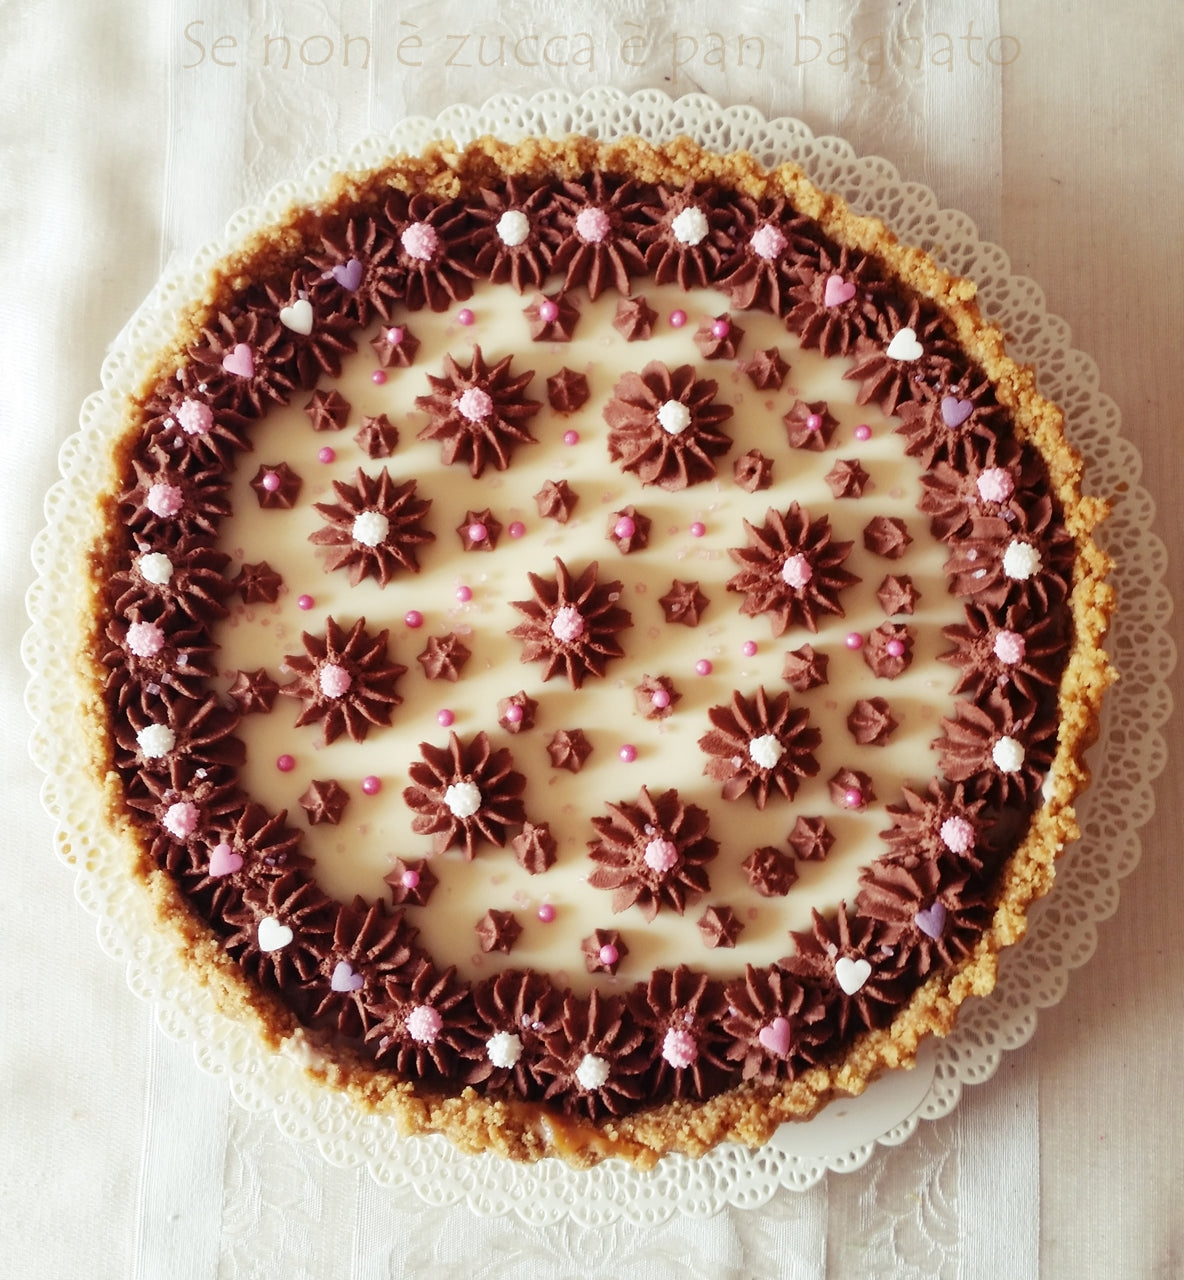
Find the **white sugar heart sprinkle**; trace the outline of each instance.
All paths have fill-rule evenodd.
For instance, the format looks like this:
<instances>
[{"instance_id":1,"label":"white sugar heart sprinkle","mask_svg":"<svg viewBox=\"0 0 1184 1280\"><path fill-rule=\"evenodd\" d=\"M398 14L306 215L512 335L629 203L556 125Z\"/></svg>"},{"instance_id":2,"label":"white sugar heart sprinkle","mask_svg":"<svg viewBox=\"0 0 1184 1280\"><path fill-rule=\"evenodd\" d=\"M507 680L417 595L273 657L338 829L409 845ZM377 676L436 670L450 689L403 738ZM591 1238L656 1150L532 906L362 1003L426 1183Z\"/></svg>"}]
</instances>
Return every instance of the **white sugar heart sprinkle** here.
<instances>
[{"instance_id":1,"label":"white sugar heart sprinkle","mask_svg":"<svg viewBox=\"0 0 1184 1280\"><path fill-rule=\"evenodd\" d=\"M863 958L856 960L841 955L835 962L834 966L836 979L843 992L847 995L854 995L863 987L870 977L872 972L870 962Z\"/></svg>"},{"instance_id":2,"label":"white sugar heart sprinkle","mask_svg":"<svg viewBox=\"0 0 1184 1280\"><path fill-rule=\"evenodd\" d=\"M300 299L289 306L281 308L279 315L281 324L293 332L303 336L308 336L311 332L313 327L314 315L311 303L308 299Z\"/></svg>"},{"instance_id":3,"label":"white sugar heart sprinkle","mask_svg":"<svg viewBox=\"0 0 1184 1280\"><path fill-rule=\"evenodd\" d=\"M257 936L259 949L264 952L270 952L282 949L291 943L295 937L291 928L274 917L268 916L260 919L257 930Z\"/></svg>"},{"instance_id":4,"label":"white sugar heart sprinkle","mask_svg":"<svg viewBox=\"0 0 1184 1280\"><path fill-rule=\"evenodd\" d=\"M907 327L902 329L893 337L886 350L886 354L891 358L902 361L912 361L920 358L924 353L913 328Z\"/></svg>"}]
</instances>

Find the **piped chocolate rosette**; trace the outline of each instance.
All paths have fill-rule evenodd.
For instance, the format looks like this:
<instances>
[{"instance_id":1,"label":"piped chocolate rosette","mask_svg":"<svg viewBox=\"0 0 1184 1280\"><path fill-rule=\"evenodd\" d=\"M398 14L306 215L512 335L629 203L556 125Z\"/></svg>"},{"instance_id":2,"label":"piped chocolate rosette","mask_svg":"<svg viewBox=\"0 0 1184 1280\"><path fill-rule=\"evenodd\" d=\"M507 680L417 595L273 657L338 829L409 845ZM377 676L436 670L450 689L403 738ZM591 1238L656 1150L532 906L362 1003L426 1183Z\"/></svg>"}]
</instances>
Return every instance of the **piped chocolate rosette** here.
<instances>
[{"instance_id":1,"label":"piped chocolate rosette","mask_svg":"<svg viewBox=\"0 0 1184 1280\"><path fill-rule=\"evenodd\" d=\"M116 450L105 538L92 550L93 642L85 653L111 806L158 905L234 1009L313 1051L319 1076L414 1131L442 1131L467 1148L589 1164L613 1154L645 1164L672 1150L697 1154L726 1139L751 1143L913 1057L923 1035L948 1032L963 998L992 989L998 950L1018 938L1067 841L1109 671L1101 646L1113 602L1092 532L1105 506L1084 496L1060 416L977 313L973 288L813 186L793 165L765 171L746 155L575 139L444 147L338 183L333 196L245 246L219 270L147 377Z\"/></svg>"}]
</instances>

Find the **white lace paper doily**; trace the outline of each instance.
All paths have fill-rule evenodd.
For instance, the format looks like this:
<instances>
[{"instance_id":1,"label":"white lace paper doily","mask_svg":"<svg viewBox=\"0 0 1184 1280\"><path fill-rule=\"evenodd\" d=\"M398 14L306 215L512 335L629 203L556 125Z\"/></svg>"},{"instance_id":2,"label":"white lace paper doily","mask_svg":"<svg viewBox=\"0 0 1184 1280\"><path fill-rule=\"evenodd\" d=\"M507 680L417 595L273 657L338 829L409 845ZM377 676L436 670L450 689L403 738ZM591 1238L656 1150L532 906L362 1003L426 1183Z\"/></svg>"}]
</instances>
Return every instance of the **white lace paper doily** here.
<instances>
[{"instance_id":1,"label":"white lace paper doily","mask_svg":"<svg viewBox=\"0 0 1184 1280\"><path fill-rule=\"evenodd\" d=\"M570 1216L585 1226L627 1219L639 1224L764 1204L781 1186L805 1190L831 1171L857 1170L883 1145L893 1145L955 1108L964 1085L990 1079L1004 1051L1024 1045L1035 1029L1038 1010L1061 999L1071 971L1091 957L1098 923L1116 910L1119 882L1135 867L1141 851L1138 830L1153 814L1151 783L1167 762L1162 726L1171 708L1166 676L1174 664L1163 543L1150 532L1154 503L1137 481L1142 459L1121 435L1117 406L1099 390L1096 364L1071 346L1068 326L1046 313L1043 295L1033 281L1013 275L1003 250L980 241L968 216L940 208L932 191L906 182L880 157L859 157L840 138L815 136L796 119L766 119L752 107L724 108L701 94L673 100L653 90L628 96L605 88L578 96L553 90L530 98L497 96L480 108L455 106L434 119L405 119L389 137L367 139L343 158L325 159L232 219L222 240L205 247L193 264L162 279L117 340L102 368L102 390L88 398L59 458L62 478L46 496L47 525L32 547L37 577L26 601L32 622L21 651L31 676L26 701L36 722L30 753L46 775L42 799L55 822L58 853L77 872L76 897L97 919L102 948L126 966L130 989L153 1004L166 1033L191 1044L200 1067L226 1078L233 1095L246 1109L272 1112L280 1129L296 1141L316 1143L328 1161L344 1166L364 1164L379 1183L441 1205L464 1200L478 1214L517 1213L538 1224ZM810 1123L786 1126L760 1151L724 1145L698 1160L670 1156L647 1174L614 1160L581 1172L552 1159L528 1166L461 1153L441 1138L401 1138L391 1119L359 1114L346 1099L309 1083L298 1043L277 1054L265 1049L252 1029L224 1017L155 922L146 898L105 831L95 784L71 760L78 713L51 678L70 658L71 576L96 529L91 497L125 401L184 305L199 294L210 267L249 232L279 218L292 202L315 202L333 173L376 166L392 152L418 152L432 139L449 136L462 144L489 132L506 139L571 131L607 138L636 134L661 142L685 133L713 151L749 150L763 164L796 160L821 188L838 192L859 212L878 215L949 270L976 280L983 312L1007 331L1011 355L1038 368L1041 391L1064 407L1072 442L1088 459L1091 491L1119 499L1100 539L1116 558L1121 609L1108 643L1123 678L1110 694L1094 762L1094 785L1080 806L1084 836L1059 864L1055 893L1035 908L1024 945L1004 954L995 995L967 1003L950 1038L926 1044L913 1071L886 1075L859 1098L837 1101Z\"/></svg>"}]
</instances>

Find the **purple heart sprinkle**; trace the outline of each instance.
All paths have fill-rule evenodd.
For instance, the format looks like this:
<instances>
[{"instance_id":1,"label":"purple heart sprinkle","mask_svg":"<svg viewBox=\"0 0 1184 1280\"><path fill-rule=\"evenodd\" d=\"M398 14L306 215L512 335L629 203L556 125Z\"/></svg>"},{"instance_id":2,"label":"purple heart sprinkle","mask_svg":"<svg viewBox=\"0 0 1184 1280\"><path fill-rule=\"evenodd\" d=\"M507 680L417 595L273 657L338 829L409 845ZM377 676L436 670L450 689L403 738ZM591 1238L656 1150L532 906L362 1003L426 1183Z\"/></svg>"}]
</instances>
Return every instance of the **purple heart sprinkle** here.
<instances>
[{"instance_id":1,"label":"purple heart sprinkle","mask_svg":"<svg viewBox=\"0 0 1184 1280\"><path fill-rule=\"evenodd\" d=\"M346 263L333 266L331 273L333 278L341 287L351 292L356 291L362 281L363 271L362 263L357 258L351 258Z\"/></svg>"},{"instance_id":2,"label":"purple heart sprinkle","mask_svg":"<svg viewBox=\"0 0 1184 1280\"><path fill-rule=\"evenodd\" d=\"M363 977L359 974L355 973L348 961L340 960L336 965L331 978L330 985L333 992L345 993L359 990L363 985Z\"/></svg>"},{"instance_id":3,"label":"purple heart sprinkle","mask_svg":"<svg viewBox=\"0 0 1184 1280\"><path fill-rule=\"evenodd\" d=\"M966 399L960 399L951 395L947 395L942 398L941 405L941 415L946 427L953 429L963 425L970 416L974 408L973 402Z\"/></svg>"},{"instance_id":4,"label":"purple heart sprinkle","mask_svg":"<svg viewBox=\"0 0 1184 1280\"><path fill-rule=\"evenodd\" d=\"M947 915L944 905L940 901L936 901L929 907L918 911L913 919L917 928L931 939L935 941L941 937L944 931Z\"/></svg>"}]
</instances>

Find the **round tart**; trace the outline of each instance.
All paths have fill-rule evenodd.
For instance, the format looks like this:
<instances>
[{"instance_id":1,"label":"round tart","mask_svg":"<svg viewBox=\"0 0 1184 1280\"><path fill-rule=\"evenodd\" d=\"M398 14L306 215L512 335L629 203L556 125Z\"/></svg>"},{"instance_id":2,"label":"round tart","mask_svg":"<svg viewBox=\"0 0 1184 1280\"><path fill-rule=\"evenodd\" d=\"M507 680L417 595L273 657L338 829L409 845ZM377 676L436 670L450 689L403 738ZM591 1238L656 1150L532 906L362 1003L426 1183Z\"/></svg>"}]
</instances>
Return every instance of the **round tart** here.
<instances>
[{"instance_id":1,"label":"round tart","mask_svg":"<svg viewBox=\"0 0 1184 1280\"><path fill-rule=\"evenodd\" d=\"M301 1040L324 1082L418 1130L517 1158L653 1159L733 1140L751 1143L913 1058L924 1035L948 1031L965 996L991 991L999 948L1016 941L1067 840L1109 669L1101 648L1111 606L1106 560L1090 537L1105 508L1084 496L1060 418L974 307L974 290L785 166L767 172L748 155L579 139L435 148L336 182L330 196L253 239L223 263L144 381L113 456L105 535L92 550L86 651L92 754L136 870L200 968L270 1040Z\"/></svg>"}]
</instances>

